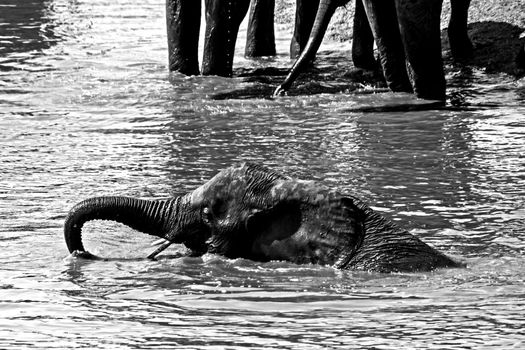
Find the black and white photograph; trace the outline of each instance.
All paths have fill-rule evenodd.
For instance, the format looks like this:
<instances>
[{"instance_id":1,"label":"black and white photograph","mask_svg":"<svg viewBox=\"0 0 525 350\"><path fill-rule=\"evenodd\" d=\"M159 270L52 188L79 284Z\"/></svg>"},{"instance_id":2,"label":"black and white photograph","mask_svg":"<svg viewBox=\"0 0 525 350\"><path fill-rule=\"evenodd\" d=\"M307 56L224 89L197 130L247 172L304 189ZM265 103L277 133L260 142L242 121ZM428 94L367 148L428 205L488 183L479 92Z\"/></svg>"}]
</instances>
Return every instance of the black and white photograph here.
<instances>
[{"instance_id":1,"label":"black and white photograph","mask_svg":"<svg viewBox=\"0 0 525 350\"><path fill-rule=\"evenodd\" d=\"M0 350L105 349L273 350L375 349L525 349L525 0L0 0Z\"/></svg>"}]
</instances>

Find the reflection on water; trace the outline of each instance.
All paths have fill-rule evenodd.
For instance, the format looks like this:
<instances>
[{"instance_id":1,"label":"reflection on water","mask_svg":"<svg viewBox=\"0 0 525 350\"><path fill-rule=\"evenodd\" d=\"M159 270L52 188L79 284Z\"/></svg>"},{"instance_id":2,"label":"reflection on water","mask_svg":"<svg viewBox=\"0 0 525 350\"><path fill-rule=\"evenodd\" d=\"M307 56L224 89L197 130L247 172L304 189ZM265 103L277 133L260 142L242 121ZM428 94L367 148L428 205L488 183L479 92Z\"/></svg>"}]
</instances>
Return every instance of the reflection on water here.
<instances>
[{"instance_id":1,"label":"reflection on water","mask_svg":"<svg viewBox=\"0 0 525 350\"><path fill-rule=\"evenodd\" d=\"M24 52L48 49L56 38L54 31L55 26L51 22L49 17L51 14L50 1L32 1L4 0L0 6L1 10L0 18L1 22L2 45L0 48L0 52L4 55L16 52Z\"/></svg>"},{"instance_id":2,"label":"reflection on water","mask_svg":"<svg viewBox=\"0 0 525 350\"><path fill-rule=\"evenodd\" d=\"M39 64L28 64L28 61L33 61L65 37L75 35L68 31L68 18L75 13L76 7L74 0L62 3L49 0L3 0L0 6L0 71L13 70L46 70L48 65L40 61Z\"/></svg>"},{"instance_id":3,"label":"reflection on water","mask_svg":"<svg viewBox=\"0 0 525 350\"><path fill-rule=\"evenodd\" d=\"M523 86L504 77L474 72L467 81L455 80L452 89L468 96L468 108L387 113L380 107L414 103L411 96L337 93L269 99L259 98L212 100L217 93L251 88L245 79L167 76L163 1L57 1L2 1L0 75L0 301L0 348L250 348L299 349L352 348L481 348L486 347L521 348L524 341L524 242L525 134ZM103 194L120 194L151 198L178 194L191 190L235 161L255 161L300 178L317 180L366 199L371 205L437 248L466 260L468 268L416 274L376 274L273 262L264 264L212 256L180 258L182 247L171 248L156 262L142 259L151 251L151 239L118 224L99 222L87 224L85 235L87 249L110 259L102 261L63 260L67 254L61 231L67 209L82 198ZM291 63L285 56L290 33L278 33L280 55L271 63L283 69ZM267 63L244 60L241 46L234 65L246 70ZM330 50L319 55L341 63L343 68L349 53ZM363 112L363 106L378 108Z\"/></svg>"}]
</instances>

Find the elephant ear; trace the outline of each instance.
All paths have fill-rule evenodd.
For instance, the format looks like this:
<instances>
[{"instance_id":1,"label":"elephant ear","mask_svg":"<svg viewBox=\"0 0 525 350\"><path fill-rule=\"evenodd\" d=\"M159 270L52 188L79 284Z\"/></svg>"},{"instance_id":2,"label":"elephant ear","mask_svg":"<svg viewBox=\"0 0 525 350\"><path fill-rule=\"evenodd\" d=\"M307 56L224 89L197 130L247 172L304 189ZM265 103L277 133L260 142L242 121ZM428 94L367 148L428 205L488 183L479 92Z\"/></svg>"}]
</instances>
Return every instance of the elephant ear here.
<instances>
[{"instance_id":1,"label":"elephant ear","mask_svg":"<svg viewBox=\"0 0 525 350\"><path fill-rule=\"evenodd\" d=\"M338 266L343 266L351 259L363 238L363 230L364 214L353 202L351 197L343 197L325 187L310 181L281 179L274 182L273 186L267 190L263 200L245 221L247 234L253 239L252 247L254 254L260 254L259 260L283 259L301 263L311 263L334 264Z\"/></svg>"},{"instance_id":2,"label":"elephant ear","mask_svg":"<svg viewBox=\"0 0 525 350\"><path fill-rule=\"evenodd\" d=\"M247 163L242 166L246 191L242 199L242 207L246 210L244 218L245 238L253 247L263 244L269 244L273 241L287 238L297 231L301 223L301 214L299 197L291 195L293 193L292 186L297 182L259 164ZM256 247L250 254L252 259L261 260L269 260Z\"/></svg>"},{"instance_id":3,"label":"elephant ear","mask_svg":"<svg viewBox=\"0 0 525 350\"><path fill-rule=\"evenodd\" d=\"M248 208L248 215L245 221L246 228L252 237L261 235L273 231L279 227L287 228L291 231L298 223L300 214L299 203L295 197L290 196L291 188L290 184L294 182L291 178L287 177L258 164L247 163L244 166L246 189L243 200L243 207Z\"/></svg>"},{"instance_id":4,"label":"elephant ear","mask_svg":"<svg viewBox=\"0 0 525 350\"><path fill-rule=\"evenodd\" d=\"M264 209L255 211L246 219L245 224L246 230L251 238L255 240L257 244L270 244L276 240L281 240L291 237L299 228L302 221L302 216L300 202L293 200L283 200L276 202L274 206L269 206Z\"/></svg>"}]
</instances>

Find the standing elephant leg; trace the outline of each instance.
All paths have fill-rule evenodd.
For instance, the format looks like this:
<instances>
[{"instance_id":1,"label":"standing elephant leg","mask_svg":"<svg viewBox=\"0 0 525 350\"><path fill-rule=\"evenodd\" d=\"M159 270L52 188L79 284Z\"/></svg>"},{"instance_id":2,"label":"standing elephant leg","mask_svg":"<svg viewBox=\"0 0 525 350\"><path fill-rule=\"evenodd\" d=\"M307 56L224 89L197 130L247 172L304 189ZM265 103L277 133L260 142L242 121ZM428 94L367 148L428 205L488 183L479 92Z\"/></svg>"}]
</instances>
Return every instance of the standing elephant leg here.
<instances>
[{"instance_id":1,"label":"standing elephant leg","mask_svg":"<svg viewBox=\"0 0 525 350\"><path fill-rule=\"evenodd\" d=\"M407 73L405 58L395 5L393 0L362 0L378 50L380 61L387 84L390 89L395 92L412 92L412 88Z\"/></svg>"},{"instance_id":2,"label":"standing elephant leg","mask_svg":"<svg viewBox=\"0 0 525 350\"><path fill-rule=\"evenodd\" d=\"M525 69L525 44L523 44L519 50L515 60L518 67L522 69Z\"/></svg>"},{"instance_id":3,"label":"standing elephant leg","mask_svg":"<svg viewBox=\"0 0 525 350\"><path fill-rule=\"evenodd\" d=\"M274 25L274 20L275 0L252 0L251 5L248 25L247 36L245 51L245 56L249 57L272 56L276 55Z\"/></svg>"},{"instance_id":4,"label":"standing elephant leg","mask_svg":"<svg viewBox=\"0 0 525 350\"><path fill-rule=\"evenodd\" d=\"M296 0L296 14L294 31L290 47L290 58L297 58L301 53L305 47L309 38L312 29L319 5L319 0L313 0L309 1L303 0Z\"/></svg>"},{"instance_id":5,"label":"standing elephant leg","mask_svg":"<svg viewBox=\"0 0 525 350\"><path fill-rule=\"evenodd\" d=\"M166 10L167 32L168 45L169 67L169 71L176 71L188 75L199 75L198 54L198 47L201 12L201 2L192 0L166 0Z\"/></svg>"},{"instance_id":6,"label":"standing elephant leg","mask_svg":"<svg viewBox=\"0 0 525 350\"><path fill-rule=\"evenodd\" d=\"M473 46L468 36L467 24L468 22L468 11L470 3L470 0L451 0L451 14L448 29L448 35L451 52L454 59L461 61L470 58L473 52Z\"/></svg>"},{"instance_id":7,"label":"standing elephant leg","mask_svg":"<svg viewBox=\"0 0 525 350\"><path fill-rule=\"evenodd\" d=\"M446 86L441 52L440 19L441 14L442 0L395 0L396 8L403 45L406 57L408 74L415 93L417 97L426 99L445 100Z\"/></svg>"},{"instance_id":8,"label":"standing elephant leg","mask_svg":"<svg viewBox=\"0 0 525 350\"><path fill-rule=\"evenodd\" d=\"M249 4L249 0L205 0L206 14L206 22L205 41L202 70L202 75L215 75L228 77L232 76L233 59L238 31L240 24L244 18L248 10Z\"/></svg>"},{"instance_id":9,"label":"standing elephant leg","mask_svg":"<svg viewBox=\"0 0 525 350\"><path fill-rule=\"evenodd\" d=\"M374 38L361 0L356 0L354 17L353 22L352 56L352 59L355 67L372 70L377 69L377 63L374 57Z\"/></svg>"}]
</instances>

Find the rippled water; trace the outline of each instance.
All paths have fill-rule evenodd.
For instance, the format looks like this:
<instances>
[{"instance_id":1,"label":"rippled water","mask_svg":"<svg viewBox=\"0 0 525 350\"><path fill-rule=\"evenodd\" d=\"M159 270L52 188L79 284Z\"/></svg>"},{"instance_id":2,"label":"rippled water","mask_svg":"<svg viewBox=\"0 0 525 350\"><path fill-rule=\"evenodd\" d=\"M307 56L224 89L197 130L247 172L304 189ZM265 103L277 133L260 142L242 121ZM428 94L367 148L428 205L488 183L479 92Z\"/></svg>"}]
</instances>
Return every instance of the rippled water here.
<instances>
[{"instance_id":1,"label":"rippled water","mask_svg":"<svg viewBox=\"0 0 525 350\"><path fill-rule=\"evenodd\" d=\"M414 103L410 96L341 93L292 96L275 100L259 97L215 100L216 93L246 91L259 86L244 79L167 76L163 0L20 1L3 0L0 6L0 287L0 348L150 348L227 349L424 348L523 348L525 337L525 235L525 91L523 82L475 71L473 77L454 81L451 88L469 95L469 108L404 112L365 111L366 107ZM143 259L151 250L152 238L117 224L98 222L87 225L86 244L90 251L111 259L104 261L69 260L62 234L63 219L72 204L94 195L117 194L154 198L188 192L236 160L261 162L295 177L320 180L338 189L351 191L432 245L467 262L468 268L409 274L382 274L335 270L328 267L295 265L281 262L261 263L217 257L181 258L173 247L154 262ZM290 33L278 32L280 57L265 62L242 59L242 41L234 65L242 70L270 65L286 68L291 62L285 57ZM337 50L320 53L320 61L344 62L349 53Z\"/></svg>"}]
</instances>

